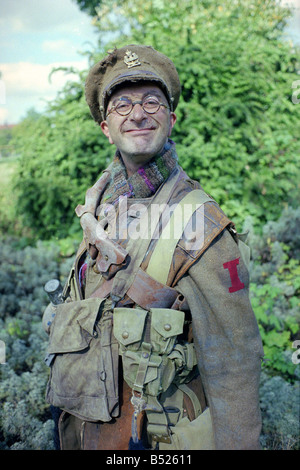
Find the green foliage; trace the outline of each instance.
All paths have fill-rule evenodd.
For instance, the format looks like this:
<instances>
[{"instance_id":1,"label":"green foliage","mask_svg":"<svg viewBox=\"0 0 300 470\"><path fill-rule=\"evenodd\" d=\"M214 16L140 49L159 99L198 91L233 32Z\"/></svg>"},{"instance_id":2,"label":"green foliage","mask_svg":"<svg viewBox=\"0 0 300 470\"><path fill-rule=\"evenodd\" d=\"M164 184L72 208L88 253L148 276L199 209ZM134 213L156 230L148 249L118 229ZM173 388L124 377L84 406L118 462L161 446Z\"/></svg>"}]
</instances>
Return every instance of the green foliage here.
<instances>
[{"instance_id":1,"label":"green foliage","mask_svg":"<svg viewBox=\"0 0 300 470\"><path fill-rule=\"evenodd\" d=\"M241 226L247 214L251 214L258 229L267 220L277 219L285 205L297 206L299 199L300 159L300 106L291 101L292 83L298 79L299 51L282 39L282 31L289 12L275 1L245 0L196 1L134 0L115 1L106 0L101 2L95 24L99 29L99 48L89 54L91 64L103 57L110 46L138 43L151 45L172 58L178 70L182 84L182 97L177 110L178 119L173 134L177 147L180 163L191 177L200 181L203 187L217 200L229 217ZM62 238L78 233L79 225L73 209L83 201L86 188L92 184L112 157L113 150L92 120L83 96L84 73L78 73L79 81L69 82L45 114L37 120L26 119L19 127L15 135L14 143L21 154L19 174L16 183L19 195L17 207L24 224L33 228L36 235L45 238L57 237ZM104 44L102 39L109 31L115 31L116 39L110 44ZM84 2L86 7L93 6L90 2Z\"/></svg>"},{"instance_id":2,"label":"green foliage","mask_svg":"<svg viewBox=\"0 0 300 470\"><path fill-rule=\"evenodd\" d=\"M299 386L299 382L292 385L284 380L282 377L277 376L269 378L266 374L262 374L260 393L261 406L263 417L263 423L261 439L261 444L263 449L272 450L300 450L299 431L299 420L300 410L299 395L300 391Z\"/></svg>"},{"instance_id":3,"label":"green foliage","mask_svg":"<svg viewBox=\"0 0 300 470\"><path fill-rule=\"evenodd\" d=\"M64 282L72 260L63 261L59 257L59 248L53 244L49 246L39 243L34 247L27 247L17 251L14 243L1 242L0 249L0 338L5 344L6 364L0 364L0 449L23 450L53 449L53 423L49 410L49 406L45 401L45 391L49 370L44 363L48 338L42 327L42 313L49 302L42 286L51 278L59 278Z\"/></svg>"},{"instance_id":4,"label":"green foliage","mask_svg":"<svg viewBox=\"0 0 300 470\"><path fill-rule=\"evenodd\" d=\"M72 236L80 231L80 226L74 211L77 204L83 203L85 192L88 186L92 184L106 166L109 160L105 139L100 130L91 120L87 107L84 103L82 86L72 84L51 104L48 114L36 120L29 117L22 122L15 131L15 140L18 151L22 154L15 189L19 193L18 206L18 213L25 215L23 221L25 225L31 228L33 234L44 239L53 237L60 238Z\"/></svg>"},{"instance_id":5,"label":"green foliage","mask_svg":"<svg viewBox=\"0 0 300 470\"><path fill-rule=\"evenodd\" d=\"M154 45L157 49L167 53L175 62L182 82L182 98L178 111L180 123L174 133L180 160L184 168L194 178L200 181L206 190L216 198L227 214L239 224L243 221L245 211L261 223L279 217L284 203L292 203L297 196L299 188L300 149L298 140L300 109L291 102L291 83L297 79L297 64L300 56L288 45L278 40L287 13L278 6L277 2L245 1L195 2L178 2L134 2L127 2L131 14L143 3L143 12L140 27L133 30L133 41L139 41L143 31L142 42Z\"/></svg>"},{"instance_id":6,"label":"green foliage","mask_svg":"<svg viewBox=\"0 0 300 470\"><path fill-rule=\"evenodd\" d=\"M81 10L87 13L92 16L96 15L97 11L97 8L101 6L101 0L72 0L76 3L77 3L80 9Z\"/></svg>"},{"instance_id":7,"label":"green foliage","mask_svg":"<svg viewBox=\"0 0 300 470\"><path fill-rule=\"evenodd\" d=\"M19 219L16 215L17 198L15 194L12 190L12 183L17 167L17 159L13 157L8 157L0 161L0 230L7 235L11 235L20 236L23 230L22 226ZM25 229L24 233L29 231Z\"/></svg>"},{"instance_id":8,"label":"green foliage","mask_svg":"<svg viewBox=\"0 0 300 470\"><path fill-rule=\"evenodd\" d=\"M11 146L12 132L12 128L7 126L8 127L0 128L0 158L7 157L14 153L14 149L12 145Z\"/></svg>"},{"instance_id":9,"label":"green foliage","mask_svg":"<svg viewBox=\"0 0 300 470\"><path fill-rule=\"evenodd\" d=\"M251 283L250 287L251 301L258 323L264 347L265 357L264 367L273 373L278 373L287 380L294 381L296 369L300 366L294 365L291 359L294 351L292 347L292 342L300 338L300 251L299 238L297 229L300 225L300 210L287 208L277 222L269 222L264 227L262 236L255 235L251 230L249 218L247 222L250 232L250 241L253 257L251 272Z\"/></svg>"},{"instance_id":10,"label":"green foliage","mask_svg":"<svg viewBox=\"0 0 300 470\"><path fill-rule=\"evenodd\" d=\"M292 338L299 330L299 325L291 316L281 321L277 316L272 313L276 301L281 299L282 289L274 287L268 283L263 286L257 287L254 283L251 287L253 297L251 301L259 326L260 333L262 338L264 348L265 360L265 367L271 368L280 373L285 377L293 377L297 366L291 362L292 352ZM288 356L285 354L289 352Z\"/></svg>"},{"instance_id":11,"label":"green foliage","mask_svg":"<svg viewBox=\"0 0 300 470\"><path fill-rule=\"evenodd\" d=\"M5 399L0 415L1 423L1 431L4 441L0 443L0 448L14 450L51 450L54 448L53 441L53 422L50 416L45 411L44 395L45 393L45 372L38 362L31 372L25 372L21 375L17 375L10 369L7 370L2 366L4 370L0 386L1 401Z\"/></svg>"}]
</instances>

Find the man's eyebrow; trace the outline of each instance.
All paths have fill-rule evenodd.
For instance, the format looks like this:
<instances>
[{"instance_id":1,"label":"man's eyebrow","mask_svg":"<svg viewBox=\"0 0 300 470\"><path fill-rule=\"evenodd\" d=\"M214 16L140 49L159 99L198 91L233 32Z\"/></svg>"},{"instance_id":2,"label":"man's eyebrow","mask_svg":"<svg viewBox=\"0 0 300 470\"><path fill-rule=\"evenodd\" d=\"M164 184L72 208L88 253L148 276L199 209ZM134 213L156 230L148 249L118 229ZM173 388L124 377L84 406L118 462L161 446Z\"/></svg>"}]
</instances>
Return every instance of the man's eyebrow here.
<instances>
[{"instance_id":1,"label":"man's eyebrow","mask_svg":"<svg viewBox=\"0 0 300 470\"><path fill-rule=\"evenodd\" d=\"M148 96L155 96L159 98L160 99L162 98L161 93L155 90L151 91L148 91L144 93L143 98L147 97Z\"/></svg>"},{"instance_id":2,"label":"man's eyebrow","mask_svg":"<svg viewBox=\"0 0 300 470\"><path fill-rule=\"evenodd\" d=\"M158 98L158 99L162 99L163 97L161 93L159 91L155 90L151 90L145 92L142 97L142 100L147 97L150 96L154 96ZM123 95L123 94L118 97L114 98L111 103L114 106L116 102L125 98L125 99L129 99L132 100L132 98L126 94Z\"/></svg>"},{"instance_id":3,"label":"man's eyebrow","mask_svg":"<svg viewBox=\"0 0 300 470\"><path fill-rule=\"evenodd\" d=\"M114 98L111 102L112 105L115 105L116 102L120 100L125 98L126 99L132 99L129 96L125 95L121 95L121 96Z\"/></svg>"}]
</instances>

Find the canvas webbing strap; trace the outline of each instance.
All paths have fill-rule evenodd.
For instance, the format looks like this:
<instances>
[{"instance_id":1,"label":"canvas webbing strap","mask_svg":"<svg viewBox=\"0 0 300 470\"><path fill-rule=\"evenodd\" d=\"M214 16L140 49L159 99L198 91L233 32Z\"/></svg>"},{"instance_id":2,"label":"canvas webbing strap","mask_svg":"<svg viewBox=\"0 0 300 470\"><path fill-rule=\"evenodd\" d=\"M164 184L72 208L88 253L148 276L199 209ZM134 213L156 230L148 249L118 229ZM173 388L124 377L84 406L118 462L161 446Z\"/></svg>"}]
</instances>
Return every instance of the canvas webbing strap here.
<instances>
[{"instance_id":1,"label":"canvas webbing strap","mask_svg":"<svg viewBox=\"0 0 300 470\"><path fill-rule=\"evenodd\" d=\"M168 222L164 228L151 256L148 266L146 270L147 274L163 284L166 284L174 252L177 244L182 236L183 232L193 213L202 206L206 202L214 200L200 190L194 190L187 194L176 206Z\"/></svg>"},{"instance_id":2,"label":"canvas webbing strap","mask_svg":"<svg viewBox=\"0 0 300 470\"><path fill-rule=\"evenodd\" d=\"M111 292L111 297L113 301L117 301L123 298L133 282L143 260L156 228L155 224L151 223L150 216L151 218L151 211L147 210L140 219L140 226L143 232L144 233L140 233L140 238L138 241L131 238L128 243L127 249L131 259L128 267L117 272L114 278L113 286ZM157 192L151 202L159 205L168 202L172 194L181 172L179 171L178 166L171 174L165 183Z\"/></svg>"},{"instance_id":3,"label":"canvas webbing strap","mask_svg":"<svg viewBox=\"0 0 300 470\"><path fill-rule=\"evenodd\" d=\"M178 388L187 395L190 399L193 405L196 417L198 417L202 412L203 411L199 400L195 392L190 388L189 388L187 384L181 384L177 386L179 387Z\"/></svg>"}]
</instances>

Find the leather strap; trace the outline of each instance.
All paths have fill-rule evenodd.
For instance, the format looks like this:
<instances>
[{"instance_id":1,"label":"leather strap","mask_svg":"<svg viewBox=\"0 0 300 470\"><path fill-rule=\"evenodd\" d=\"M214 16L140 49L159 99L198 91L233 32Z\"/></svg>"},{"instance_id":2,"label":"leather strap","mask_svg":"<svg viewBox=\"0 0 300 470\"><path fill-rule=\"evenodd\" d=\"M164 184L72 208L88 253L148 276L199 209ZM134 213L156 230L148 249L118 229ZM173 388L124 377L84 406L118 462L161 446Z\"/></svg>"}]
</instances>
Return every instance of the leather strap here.
<instances>
[{"instance_id":1,"label":"leather strap","mask_svg":"<svg viewBox=\"0 0 300 470\"><path fill-rule=\"evenodd\" d=\"M127 292L127 295L137 304L148 311L151 308L171 308L176 299L179 293L173 288L163 285L152 278L144 271L140 268L131 286Z\"/></svg>"},{"instance_id":2,"label":"leather strap","mask_svg":"<svg viewBox=\"0 0 300 470\"><path fill-rule=\"evenodd\" d=\"M90 297L94 297L107 298L109 295L111 291L113 283L114 278L109 279L111 280L105 280L104 278L104 282L90 295Z\"/></svg>"}]
</instances>

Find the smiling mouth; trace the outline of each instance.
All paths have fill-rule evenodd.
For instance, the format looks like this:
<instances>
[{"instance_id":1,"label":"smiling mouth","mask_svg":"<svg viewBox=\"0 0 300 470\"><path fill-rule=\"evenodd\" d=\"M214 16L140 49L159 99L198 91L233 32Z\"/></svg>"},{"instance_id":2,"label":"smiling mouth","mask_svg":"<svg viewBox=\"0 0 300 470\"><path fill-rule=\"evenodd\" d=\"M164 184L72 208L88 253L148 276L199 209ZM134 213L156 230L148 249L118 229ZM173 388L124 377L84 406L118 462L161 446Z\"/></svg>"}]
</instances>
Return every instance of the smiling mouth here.
<instances>
[{"instance_id":1,"label":"smiling mouth","mask_svg":"<svg viewBox=\"0 0 300 470\"><path fill-rule=\"evenodd\" d=\"M153 131L156 129L153 127L149 128L142 128L138 129L140 128L129 129L124 132L128 133L139 134L145 133L148 133Z\"/></svg>"}]
</instances>

